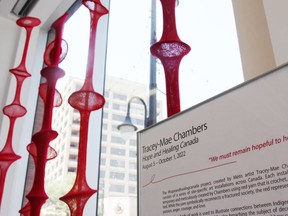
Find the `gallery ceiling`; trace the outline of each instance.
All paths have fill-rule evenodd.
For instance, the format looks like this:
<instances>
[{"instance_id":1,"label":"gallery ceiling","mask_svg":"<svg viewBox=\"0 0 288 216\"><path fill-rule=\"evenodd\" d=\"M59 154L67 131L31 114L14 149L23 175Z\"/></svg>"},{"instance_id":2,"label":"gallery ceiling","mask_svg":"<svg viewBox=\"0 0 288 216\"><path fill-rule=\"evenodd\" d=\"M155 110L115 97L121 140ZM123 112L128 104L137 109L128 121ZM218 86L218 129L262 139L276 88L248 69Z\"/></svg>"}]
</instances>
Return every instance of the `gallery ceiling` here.
<instances>
[{"instance_id":1,"label":"gallery ceiling","mask_svg":"<svg viewBox=\"0 0 288 216\"><path fill-rule=\"evenodd\" d=\"M42 23L42 28L49 28L52 23L66 12L76 0L0 0L0 17L4 19L9 20L13 22L17 20L21 16L25 15L28 16L36 17L40 19ZM24 7L28 5L32 7Z\"/></svg>"}]
</instances>

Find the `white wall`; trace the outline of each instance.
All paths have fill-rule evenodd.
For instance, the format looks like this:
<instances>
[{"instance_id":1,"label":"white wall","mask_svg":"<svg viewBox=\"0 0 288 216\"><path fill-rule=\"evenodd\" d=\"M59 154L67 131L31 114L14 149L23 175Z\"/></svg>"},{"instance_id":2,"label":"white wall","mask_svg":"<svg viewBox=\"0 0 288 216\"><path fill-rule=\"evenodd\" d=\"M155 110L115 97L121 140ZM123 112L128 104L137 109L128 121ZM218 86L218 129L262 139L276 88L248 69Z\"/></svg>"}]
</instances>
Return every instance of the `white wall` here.
<instances>
[{"instance_id":1,"label":"white wall","mask_svg":"<svg viewBox=\"0 0 288 216\"><path fill-rule=\"evenodd\" d=\"M0 104L1 108L6 104L8 84L10 80L11 75L10 77L9 69L13 67L13 65L15 57L15 50L17 46L18 45L14 42L19 39L20 30L16 25L15 23L6 19L4 19L0 17L1 35L0 33L0 45L1 49L0 54L0 66L1 82L2 80L0 87ZM3 116L2 111L0 114L0 121L2 120Z\"/></svg>"}]
</instances>

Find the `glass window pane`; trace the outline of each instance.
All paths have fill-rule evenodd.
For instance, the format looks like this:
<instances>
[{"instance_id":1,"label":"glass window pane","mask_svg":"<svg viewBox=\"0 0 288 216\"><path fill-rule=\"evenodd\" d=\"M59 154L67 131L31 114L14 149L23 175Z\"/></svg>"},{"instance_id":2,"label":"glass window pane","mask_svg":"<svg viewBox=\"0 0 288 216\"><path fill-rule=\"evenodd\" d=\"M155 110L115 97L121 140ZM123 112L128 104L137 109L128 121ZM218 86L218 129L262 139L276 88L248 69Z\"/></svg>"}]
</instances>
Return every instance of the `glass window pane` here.
<instances>
[{"instance_id":1,"label":"glass window pane","mask_svg":"<svg viewBox=\"0 0 288 216\"><path fill-rule=\"evenodd\" d=\"M109 202L104 202L103 197L109 201L116 197L125 197L135 209L130 209L131 215L136 215L137 175L133 173L137 168L136 158L137 154L136 132L129 140L123 140L117 128L124 120L127 112L127 106L130 99L134 97L129 111L133 123L140 130L144 128L145 112L145 105L147 109L156 108L158 122L166 117L165 75L161 62L157 59L156 66L157 89L151 92L149 88L149 78L153 71L150 67L151 25L151 1L120 0L122 1L110 1L109 18L109 28L107 53L105 89L105 103L103 115L99 187L99 198L98 213L103 212L103 202L109 209ZM193 1L180 1L176 8L177 26L179 37L192 48L191 53L183 58L180 69L180 88L182 109L192 106L230 87L242 82L242 74L237 44L233 46L237 40L234 24L230 21L234 19L230 0L224 0L220 3L213 0ZM72 139L68 142L55 143L56 147L62 151L72 152L67 156L59 157L63 163L68 161L69 167L64 167L51 160L47 174L47 181L51 182L61 176L75 173L77 169L77 154L80 118L78 111L68 106L70 109L59 109L60 114L56 117L64 124L58 126L62 137ZM79 59L76 65L70 63L65 66L66 75L70 74L83 80L85 74L87 41L77 39L76 44L85 51L77 51L69 40L69 52L77 55ZM156 8L157 12L156 23L156 41L160 39L162 32L162 15L160 1L157 1ZM74 86L69 86L65 91L70 92L83 86L81 82L76 82ZM156 104L149 104L149 95L156 92L157 99ZM86 30L80 32L88 38L89 32L89 22L84 22ZM206 28L211 33L203 33L203 26L210 26ZM73 119L65 120L65 116L73 115ZM79 20L88 19L84 13ZM211 11L212 5L216 7L220 10ZM219 11L226 16L219 18ZM226 28L231 30L227 35ZM74 19L74 25L79 22ZM131 10L126 10L128 5ZM217 19L218 23L212 24ZM205 8L204 14L201 8ZM143 100L145 104L141 102L139 98ZM83 54L80 59L79 53ZM223 32L218 30L223 28ZM68 100L67 96L64 100Z\"/></svg>"},{"instance_id":2,"label":"glass window pane","mask_svg":"<svg viewBox=\"0 0 288 216\"><path fill-rule=\"evenodd\" d=\"M126 153L125 149L114 148L112 147L110 151L111 154L114 155L125 156L125 151Z\"/></svg>"},{"instance_id":3,"label":"glass window pane","mask_svg":"<svg viewBox=\"0 0 288 216\"><path fill-rule=\"evenodd\" d=\"M111 159L110 162L110 166L112 167L125 168L125 161L123 160L119 160Z\"/></svg>"}]
</instances>

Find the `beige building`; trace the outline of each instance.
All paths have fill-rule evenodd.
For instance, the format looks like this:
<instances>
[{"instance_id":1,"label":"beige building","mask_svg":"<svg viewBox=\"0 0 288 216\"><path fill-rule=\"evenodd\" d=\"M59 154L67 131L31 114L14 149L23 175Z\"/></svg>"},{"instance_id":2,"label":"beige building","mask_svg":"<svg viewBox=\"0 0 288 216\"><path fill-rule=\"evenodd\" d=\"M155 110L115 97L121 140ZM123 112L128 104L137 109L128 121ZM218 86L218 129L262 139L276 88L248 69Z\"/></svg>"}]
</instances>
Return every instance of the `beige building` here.
<instances>
[{"instance_id":1,"label":"beige building","mask_svg":"<svg viewBox=\"0 0 288 216\"><path fill-rule=\"evenodd\" d=\"M137 181L137 148L136 133L130 138L125 141L116 127L123 122L126 116L127 108L127 104L130 98L137 96L146 101L147 95L147 88L145 84L133 82L115 77L107 76L104 95L106 100L103 111L103 123L99 122L102 126L101 147L97 146L101 149L100 170L96 166L94 172L99 172L99 211L101 212L102 203L108 206L105 215L112 215L107 212L111 207L111 202L114 202L115 207L124 208L131 213L129 215L134 215L136 211ZM83 84L83 80L70 77L62 92L63 102L62 106L54 109L54 113L53 128L60 133L56 140L51 143L58 154L56 158L47 162L46 171L46 184L50 194L54 195L53 185L58 184L66 184L67 178L75 177L75 173L77 168L80 116L78 110L73 109L67 102L70 95L81 88ZM136 100L132 100L130 113L133 124L139 129L144 128L144 107L142 103ZM162 119L162 104L158 102L157 110L158 114L158 120ZM49 203L44 209L46 216L55 213L55 209L51 207L51 212L49 213ZM94 155L90 152L87 157L97 157L97 151Z\"/></svg>"}]
</instances>

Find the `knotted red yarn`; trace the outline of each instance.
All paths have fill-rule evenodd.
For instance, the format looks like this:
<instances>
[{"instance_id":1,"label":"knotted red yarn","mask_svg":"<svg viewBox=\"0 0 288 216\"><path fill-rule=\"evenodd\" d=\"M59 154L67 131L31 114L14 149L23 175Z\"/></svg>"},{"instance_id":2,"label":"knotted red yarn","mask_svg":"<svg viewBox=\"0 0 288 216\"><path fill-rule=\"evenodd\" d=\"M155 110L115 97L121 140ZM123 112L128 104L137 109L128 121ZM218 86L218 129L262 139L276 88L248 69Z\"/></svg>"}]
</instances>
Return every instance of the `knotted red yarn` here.
<instances>
[{"instance_id":1,"label":"knotted red yarn","mask_svg":"<svg viewBox=\"0 0 288 216\"><path fill-rule=\"evenodd\" d=\"M25 107L21 105L20 99L22 86L25 79L31 76L28 72L26 68L26 60L30 38L33 28L37 26L41 23L39 19L32 17L24 17L17 20L16 23L18 26L23 27L26 31L26 38L24 47L21 61L18 67L9 70L15 76L16 80L16 89L14 99L12 103L8 105L3 108L3 112L9 119L10 124L9 127L6 142L3 148L0 153L0 205L1 207L3 193L7 171L12 163L21 158L21 157L14 152L12 142L13 140L14 126L17 118L19 118L25 115L27 111Z\"/></svg>"},{"instance_id":2,"label":"knotted red yarn","mask_svg":"<svg viewBox=\"0 0 288 216\"><path fill-rule=\"evenodd\" d=\"M30 143L27 147L28 152L29 152L33 159L35 165L36 163L37 165L36 159L37 161L37 148L35 144L36 143ZM31 214L31 207L30 202L27 202L25 206L20 210L18 211L24 216L30 216ZM57 156L57 153L55 149L49 146L48 148L47 157L47 161L53 159Z\"/></svg>"},{"instance_id":3,"label":"knotted red yarn","mask_svg":"<svg viewBox=\"0 0 288 216\"><path fill-rule=\"evenodd\" d=\"M154 43L150 48L152 55L160 59L164 68L165 73L166 85L167 111L167 115L170 116L175 114L181 111L180 105L179 84L179 67L182 59L190 50L190 46L180 40L177 32L175 12L176 0L160 0L162 5L163 15L163 29L162 36L159 42Z\"/></svg>"},{"instance_id":4,"label":"knotted red yarn","mask_svg":"<svg viewBox=\"0 0 288 216\"><path fill-rule=\"evenodd\" d=\"M82 4L88 8L90 13L90 30L89 47L87 67L86 75L84 83L82 87L79 91L74 92L69 98L68 102L72 107L80 112L80 129L79 142L78 159L76 177L74 184L72 188L67 194L59 199L63 201L68 205L70 210L71 216L79 216L83 215L83 211L86 203L88 200L97 190L91 189L87 183L86 174L87 148L88 134L88 130L90 113L103 107L105 101L104 97L100 94L94 91L92 80L93 81L94 62L95 52L96 31L99 18L103 15L107 14L108 10L101 4L100 0L83 0Z\"/></svg>"},{"instance_id":5,"label":"knotted red yarn","mask_svg":"<svg viewBox=\"0 0 288 216\"><path fill-rule=\"evenodd\" d=\"M66 72L57 66L63 59L61 56L62 48L61 50L63 27L68 14L66 13L52 24L51 28L55 30L55 39L53 43L53 49L49 46L49 55L46 55L48 51L45 52L45 58L49 58L49 60L46 59L44 63L49 62L48 66L41 70L41 75L46 79L46 83L40 85L39 89L39 93L44 102L44 112L42 126L39 132L38 132L32 136L32 143L26 147L27 149L34 159L35 167L35 175L32 187L30 191L26 196L29 202L22 210L24 211L30 207L30 216L39 216L42 206L46 201L48 197L45 191L44 183L45 181L45 169L47 160L55 157L57 152L49 145L51 141L55 139L58 135L57 131L52 129L53 107L59 105L59 101L56 99L60 98L56 89L56 84L59 78L63 77Z\"/></svg>"}]
</instances>

